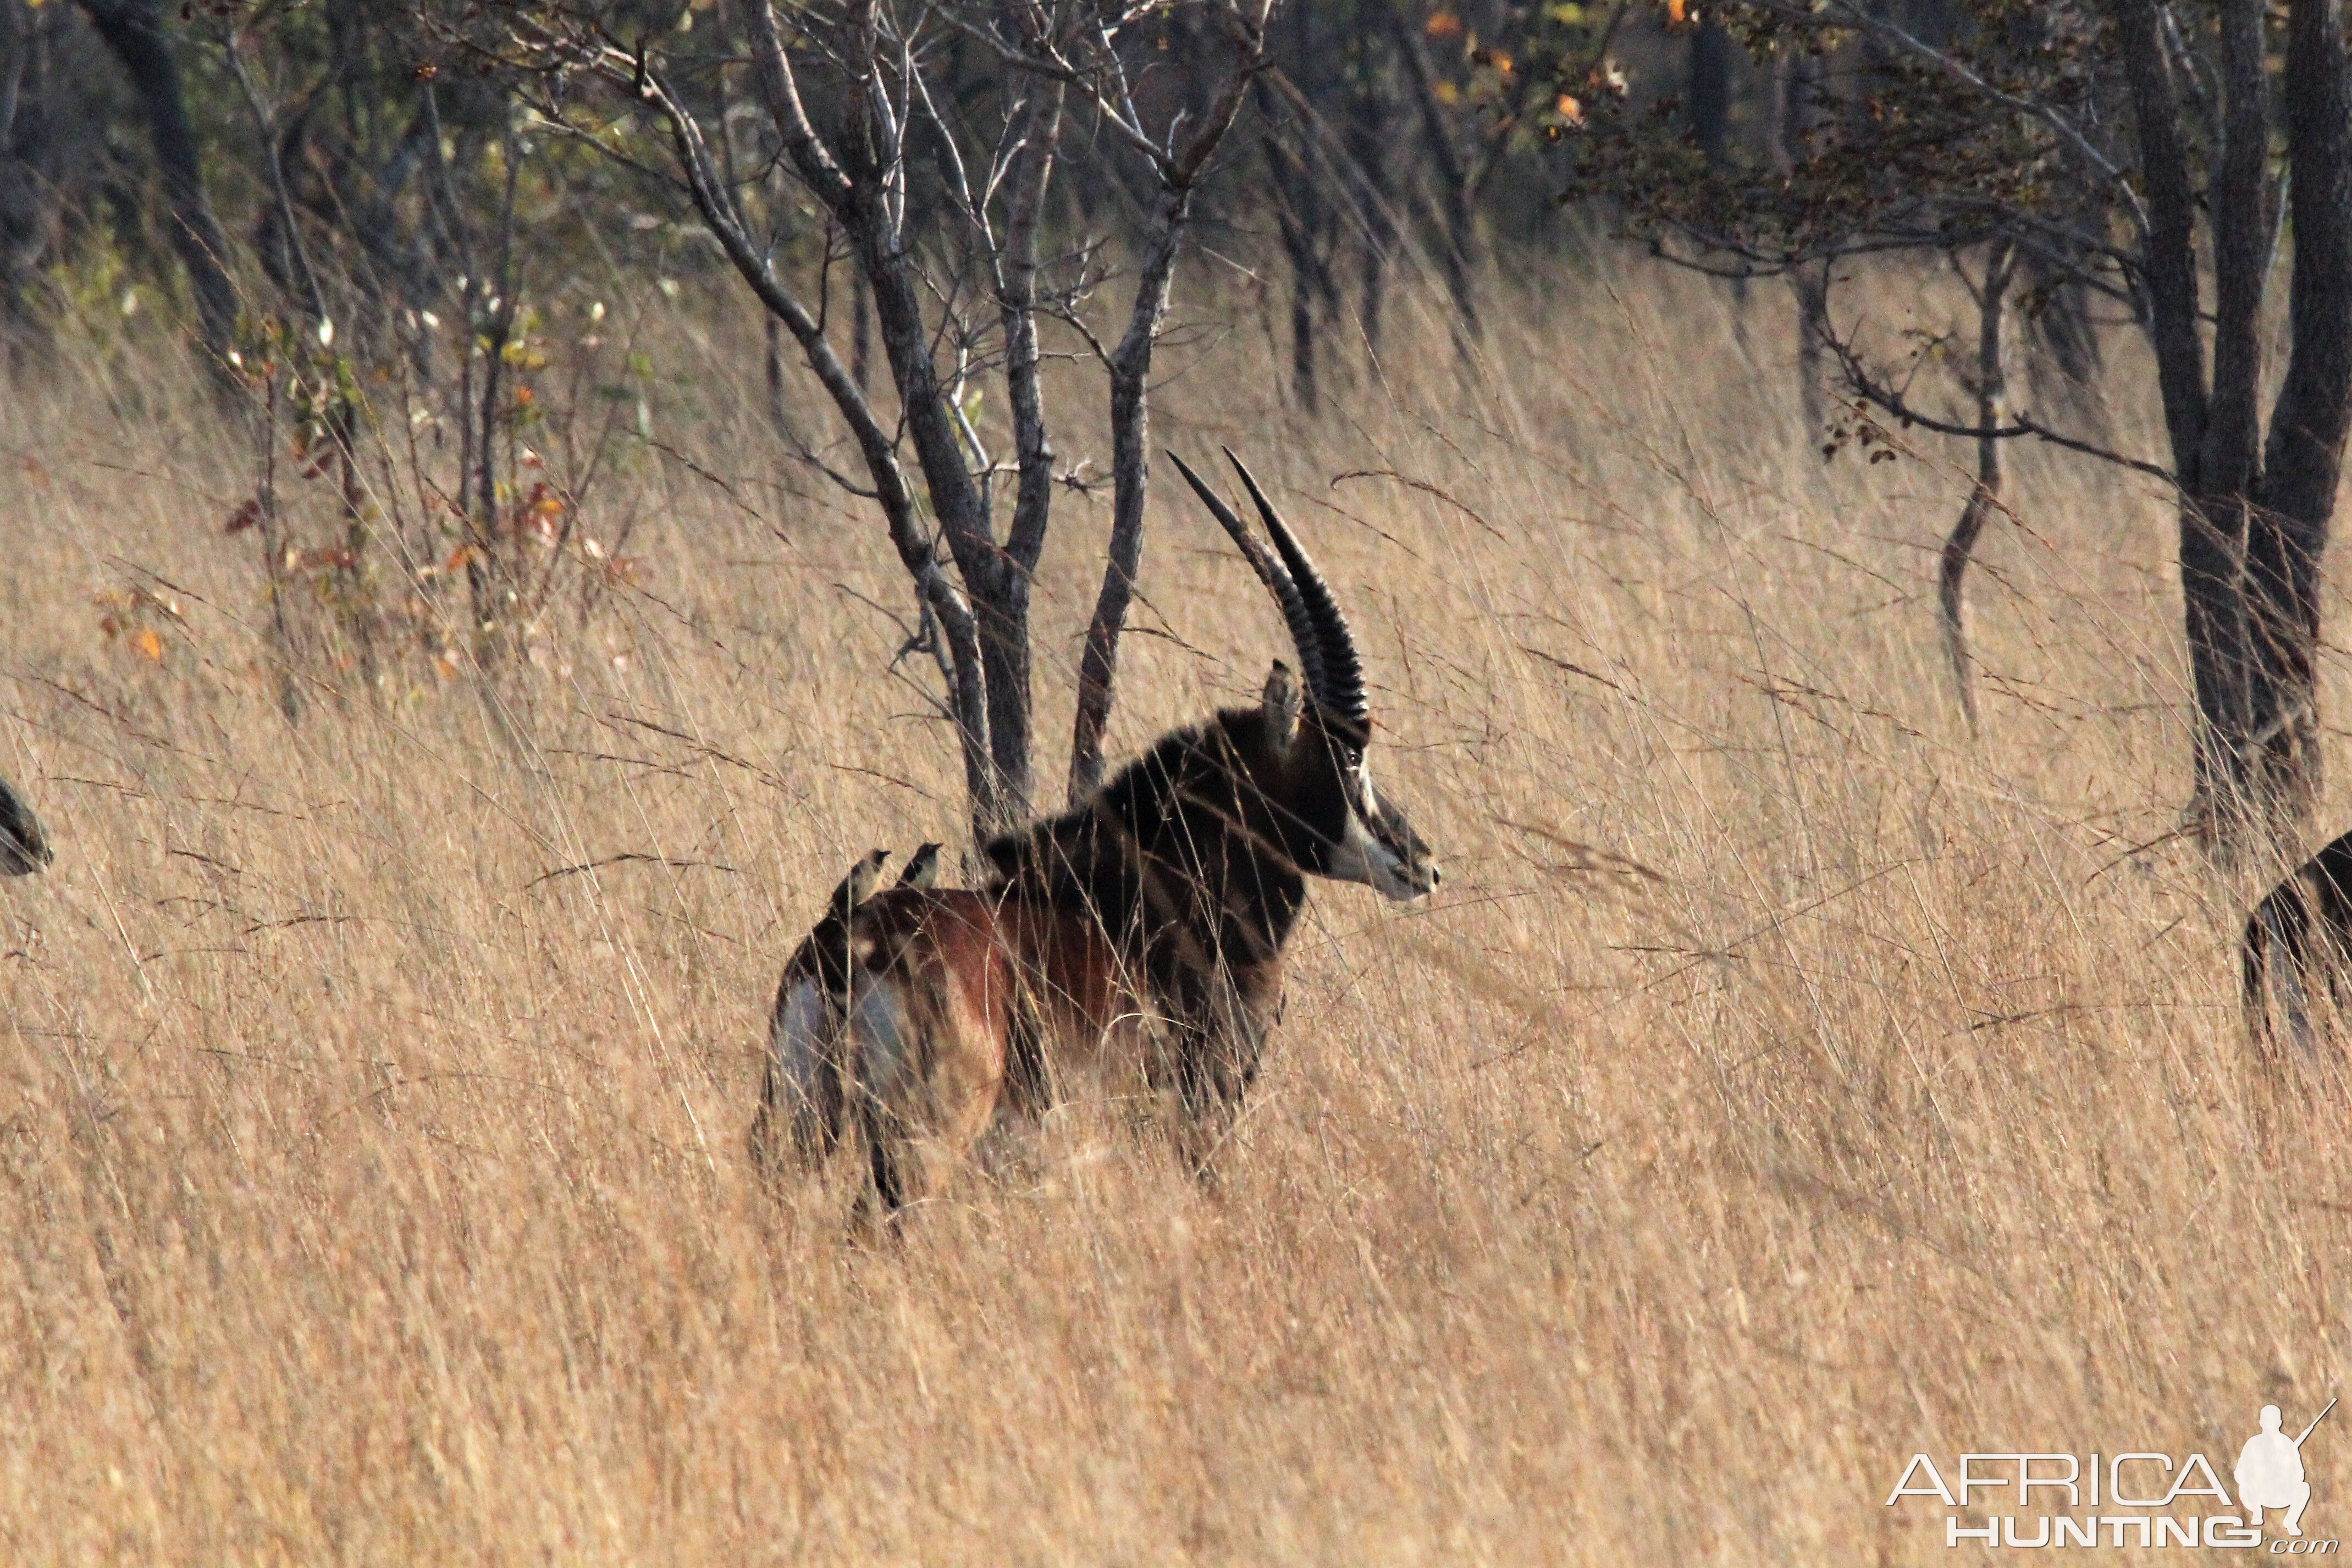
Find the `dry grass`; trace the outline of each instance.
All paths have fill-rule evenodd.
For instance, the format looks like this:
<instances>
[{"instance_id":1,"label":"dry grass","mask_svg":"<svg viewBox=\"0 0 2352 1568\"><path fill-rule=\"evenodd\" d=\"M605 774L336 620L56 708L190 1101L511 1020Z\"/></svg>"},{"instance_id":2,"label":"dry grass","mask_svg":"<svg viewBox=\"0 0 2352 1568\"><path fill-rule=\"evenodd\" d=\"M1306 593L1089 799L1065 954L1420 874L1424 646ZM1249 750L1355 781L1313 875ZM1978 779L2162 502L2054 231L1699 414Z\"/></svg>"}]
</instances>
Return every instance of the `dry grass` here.
<instances>
[{"instance_id":1,"label":"dry grass","mask_svg":"<svg viewBox=\"0 0 2352 1568\"><path fill-rule=\"evenodd\" d=\"M13 1256L0 1305L0 1557L9 1563L1832 1562L1942 1560L1934 1513L1879 1506L1914 1449L2235 1449L2262 1398L2315 1409L2345 1353L2347 1213L2330 1109L2292 1130L2305 1157L2274 1173L2252 1156L2225 894L2167 834L2185 789L2182 665L2163 499L2114 470L2032 456L1977 587L1986 733L1960 730L1930 625L1932 552L1960 488L1935 461L1823 469L1795 427L1786 299L1759 289L1744 348L1720 296L1633 270L1560 289L1469 376L1423 324L1342 416L1300 426L1271 396L1263 346L1237 332L1171 388L1160 433L1261 453L1356 615L1385 729L1384 781L1447 857L1433 908L1318 891L1267 1073L1214 1196L1135 1139L1059 1147L918 1215L896 1247L846 1242L842 1186L774 1197L755 1187L741 1151L774 972L844 864L868 845L952 837L961 813L949 749L884 667L897 633L848 591L906 602L875 524L784 477L753 421L719 399L663 434L733 490L646 458L607 503L646 511L646 589L487 689L407 670L376 700L323 664L299 728L273 702L247 546L216 531L242 480L234 442L95 357L5 406L0 764L41 801L61 849L51 874L0 889L0 1224ZM1160 488L1145 595L1114 737L1122 748L1256 683L1280 626L1213 528ZM1108 508L1067 502L1045 580L1041 745L1059 773L1076 638ZM89 596L147 571L177 584L186 617L157 665L100 635ZM2335 1533L2352 1470L2335 1438L2313 1444L2315 1535ZM681 319L666 353L714 387L746 370Z\"/></svg>"}]
</instances>

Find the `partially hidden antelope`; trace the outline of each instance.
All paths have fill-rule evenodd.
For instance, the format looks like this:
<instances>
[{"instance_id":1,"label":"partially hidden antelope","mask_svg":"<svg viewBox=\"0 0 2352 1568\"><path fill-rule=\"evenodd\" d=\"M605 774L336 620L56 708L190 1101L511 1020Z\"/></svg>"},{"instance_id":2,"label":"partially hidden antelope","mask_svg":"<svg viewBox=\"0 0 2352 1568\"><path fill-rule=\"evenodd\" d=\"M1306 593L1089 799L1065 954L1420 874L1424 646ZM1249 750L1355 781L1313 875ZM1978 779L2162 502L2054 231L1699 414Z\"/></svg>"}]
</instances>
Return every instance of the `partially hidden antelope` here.
<instances>
[{"instance_id":1,"label":"partially hidden antelope","mask_svg":"<svg viewBox=\"0 0 2352 1568\"><path fill-rule=\"evenodd\" d=\"M53 854L38 818L30 806L5 779L0 779L0 876L21 876L38 872L52 862Z\"/></svg>"},{"instance_id":2,"label":"partially hidden antelope","mask_svg":"<svg viewBox=\"0 0 2352 1568\"><path fill-rule=\"evenodd\" d=\"M2352 1002L2352 832L2328 844L2267 893L2248 917L2241 944L2243 1004L2257 1055L2271 1068L2282 1067L2281 1043L2271 1024L2274 999L2294 1051L2308 1058L2316 1049L2313 1012L2316 993L2326 993L2334 1010L2340 1013Z\"/></svg>"},{"instance_id":3,"label":"partially hidden antelope","mask_svg":"<svg viewBox=\"0 0 2352 1568\"><path fill-rule=\"evenodd\" d=\"M1346 621L1323 577L1246 468L1227 451L1273 544L1270 551L1197 474L1170 455L1276 601L1289 632L1299 670L1275 660L1257 706L1230 709L1164 735L1077 807L983 845L984 885L971 891L912 886L873 891L879 861L861 862L786 968L772 1017L764 1094L751 1136L754 1155L820 1163L853 1127L863 1136L874 1195L887 1212L938 1189L997 1120L1037 1116L1083 1082L1174 1099L1184 1154L1201 1171L1254 1079L1281 1001L1281 956L1306 900L1307 877L1362 883L1396 900L1423 897L1439 882L1438 865L1402 810L1374 786L1366 764L1371 725L1360 658Z\"/></svg>"}]
</instances>

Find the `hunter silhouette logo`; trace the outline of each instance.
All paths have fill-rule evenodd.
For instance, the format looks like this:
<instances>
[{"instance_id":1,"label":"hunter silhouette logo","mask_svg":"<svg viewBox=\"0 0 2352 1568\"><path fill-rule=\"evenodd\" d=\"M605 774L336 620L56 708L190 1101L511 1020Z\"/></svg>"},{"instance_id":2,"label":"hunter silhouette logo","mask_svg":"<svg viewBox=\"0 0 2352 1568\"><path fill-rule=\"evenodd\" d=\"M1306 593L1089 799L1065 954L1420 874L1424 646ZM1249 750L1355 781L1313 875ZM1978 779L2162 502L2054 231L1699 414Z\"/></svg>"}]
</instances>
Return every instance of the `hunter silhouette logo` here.
<instances>
[{"instance_id":1,"label":"hunter silhouette logo","mask_svg":"<svg viewBox=\"0 0 2352 1568\"><path fill-rule=\"evenodd\" d=\"M2312 1492L2305 1478L2301 1450L2304 1443L2337 1402L2333 1398L2299 1436L2289 1438L2281 1429L2282 1414L2276 1405L2264 1405L2259 1414L2260 1430L2244 1443L2233 1473L2250 1528L2261 1528L2264 1509L2285 1510L2282 1524L2288 1537L2302 1537L2300 1521Z\"/></svg>"},{"instance_id":2,"label":"hunter silhouette logo","mask_svg":"<svg viewBox=\"0 0 2352 1568\"><path fill-rule=\"evenodd\" d=\"M2301 1521L2314 1492L2305 1467L2304 1447L2337 1402L2333 1397L2297 1435L2285 1427L2279 1405L2261 1406L2256 1431L2241 1447L2228 1485L2204 1453L2142 1448L2070 1452L1968 1452L1942 1460L1915 1453L1885 1500L1889 1509L1916 1499L1942 1504L1945 1545L2032 1550L2067 1547L2237 1549L2284 1556L2333 1556L2340 1550L2336 1540L2305 1540ZM2276 1533L2265 1538L2265 1515Z\"/></svg>"}]
</instances>

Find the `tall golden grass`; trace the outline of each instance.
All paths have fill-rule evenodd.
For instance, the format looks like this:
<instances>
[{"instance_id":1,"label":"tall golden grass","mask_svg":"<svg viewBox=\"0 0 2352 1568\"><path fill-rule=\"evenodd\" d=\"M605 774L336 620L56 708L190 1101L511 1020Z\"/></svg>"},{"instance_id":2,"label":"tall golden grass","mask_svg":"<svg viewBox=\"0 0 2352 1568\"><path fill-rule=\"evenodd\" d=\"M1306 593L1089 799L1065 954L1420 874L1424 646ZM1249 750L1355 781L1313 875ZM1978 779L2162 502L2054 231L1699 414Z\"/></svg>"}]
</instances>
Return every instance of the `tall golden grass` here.
<instances>
[{"instance_id":1,"label":"tall golden grass","mask_svg":"<svg viewBox=\"0 0 2352 1568\"><path fill-rule=\"evenodd\" d=\"M1295 947L1285 1022L1213 1193L1145 1137L1055 1138L867 1246L847 1234L847 1178L766 1191L743 1154L776 968L856 853L958 835L960 772L916 685L887 672L908 592L872 517L787 464L760 421L740 301L654 310L646 341L692 388L603 493L590 528L637 514L641 583L481 681L395 660L374 692L324 652L302 664L303 721L281 717L249 542L219 527L251 482L244 437L102 346L75 351L2 404L0 765L41 804L59 850L48 875L0 887L0 1558L10 1563L1942 1562L1941 1510L1881 1505L1913 1451L2200 1449L2226 1468L2264 1399L2299 1426L2336 1384L2351 1309L2339 1102L2290 1116L2275 1164L2257 1157L2231 943L2242 902L2169 834L2187 789L2187 710L2167 498L2118 468L2031 452L1972 587L1984 732L1962 727L1932 626L1934 550L1965 491L1955 449L1825 466L1798 425L1790 307L1622 265L1505 298L1470 362L1415 321L1312 422L1291 414L1250 310L1168 354L1158 434L1185 449L1244 448L1323 558L1356 622L1375 686L1381 776L1447 862L1429 906L1321 887ZM1162 479L1114 731L1120 749L1255 689L1281 629L1218 532ZM1066 496L1040 589L1040 747L1053 795L1108 505ZM160 658L100 630L95 596L141 585L175 600ZM2326 1430L2308 1447L2320 1537L2352 1506L2352 1447ZM2155 451L2135 349L2118 340L2111 440ZM1065 456L1100 456L1099 402L1072 373Z\"/></svg>"}]
</instances>

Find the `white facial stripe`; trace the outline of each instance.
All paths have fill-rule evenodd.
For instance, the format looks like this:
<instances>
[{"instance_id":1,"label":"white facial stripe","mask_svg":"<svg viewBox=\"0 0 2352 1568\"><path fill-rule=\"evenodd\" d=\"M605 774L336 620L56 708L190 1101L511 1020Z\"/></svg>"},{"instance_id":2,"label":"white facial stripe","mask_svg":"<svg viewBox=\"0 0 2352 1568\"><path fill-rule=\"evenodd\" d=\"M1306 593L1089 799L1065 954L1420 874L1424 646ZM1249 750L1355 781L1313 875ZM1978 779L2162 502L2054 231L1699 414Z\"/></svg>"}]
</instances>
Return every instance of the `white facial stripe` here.
<instances>
[{"instance_id":1,"label":"white facial stripe","mask_svg":"<svg viewBox=\"0 0 2352 1568\"><path fill-rule=\"evenodd\" d=\"M1334 846L1326 874L1334 879L1369 885L1387 898L1402 900L1415 897L1420 891L1406 874L1402 858L1374 833L1369 816L1377 800L1367 770L1360 763L1351 773L1349 806L1339 843Z\"/></svg>"},{"instance_id":2,"label":"white facial stripe","mask_svg":"<svg viewBox=\"0 0 2352 1568\"><path fill-rule=\"evenodd\" d=\"M1370 778L1368 762L1360 763L1355 771L1357 795L1350 816L1350 827L1366 833L1379 847L1391 867L1402 867L1402 856L1391 847L1381 842L1376 826L1377 815L1381 810L1381 798Z\"/></svg>"},{"instance_id":3,"label":"white facial stripe","mask_svg":"<svg viewBox=\"0 0 2352 1568\"><path fill-rule=\"evenodd\" d=\"M1394 858L1369 831L1360 815L1351 807L1346 818L1341 838L1330 853L1328 874L1335 879L1376 885L1383 869L1393 875Z\"/></svg>"}]
</instances>

